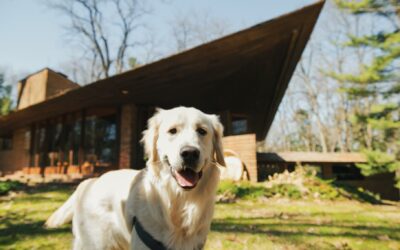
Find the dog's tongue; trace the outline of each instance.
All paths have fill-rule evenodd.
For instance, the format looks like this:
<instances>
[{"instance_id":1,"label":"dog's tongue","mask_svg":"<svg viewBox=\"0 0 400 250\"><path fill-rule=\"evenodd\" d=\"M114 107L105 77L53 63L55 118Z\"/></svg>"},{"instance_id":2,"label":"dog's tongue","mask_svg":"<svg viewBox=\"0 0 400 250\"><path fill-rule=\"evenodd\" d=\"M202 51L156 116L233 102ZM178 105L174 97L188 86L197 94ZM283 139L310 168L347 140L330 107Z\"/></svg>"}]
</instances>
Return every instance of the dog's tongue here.
<instances>
[{"instance_id":1,"label":"dog's tongue","mask_svg":"<svg viewBox=\"0 0 400 250\"><path fill-rule=\"evenodd\" d=\"M176 177L177 181L181 187L186 188L194 188L197 183L199 179L199 174L194 171L190 169L184 169L186 170L176 171Z\"/></svg>"}]
</instances>

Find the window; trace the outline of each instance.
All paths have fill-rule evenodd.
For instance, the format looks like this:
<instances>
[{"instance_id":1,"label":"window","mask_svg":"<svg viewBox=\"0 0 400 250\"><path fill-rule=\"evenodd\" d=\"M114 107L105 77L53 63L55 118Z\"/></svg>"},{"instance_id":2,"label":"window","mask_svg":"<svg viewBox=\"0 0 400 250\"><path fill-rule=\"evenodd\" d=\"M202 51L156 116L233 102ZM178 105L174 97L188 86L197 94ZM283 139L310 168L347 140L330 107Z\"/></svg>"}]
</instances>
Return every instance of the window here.
<instances>
[{"instance_id":1,"label":"window","mask_svg":"<svg viewBox=\"0 0 400 250\"><path fill-rule=\"evenodd\" d=\"M104 108L100 109L90 109L83 119L82 112L67 115L36 124L32 129L31 166L39 166L43 167L50 166L65 166L65 164L78 166L85 161L89 162L96 166L113 166L117 161L117 109ZM81 120L84 119L84 124Z\"/></svg>"},{"instance_id":2,"label":"window","mask_svg":"<svg viewBox=\"0 0 400 250\"><path fill-rule=\"evenodd\" d=\"M248 132L248 121L246 116L240 115L232 115L232 134L234 135L246 133Z\"/></svg>"},{"instance_id":3,"label":"window","mask_svg":"<svg viewBox=\"0 0 400 250\"><path fill-rule=\"evenodd\" d=\"M33 146L33 162L32 162L34 166L45 166L49 164L46 145L45 141L46 133L45 125L43 124L42 124L35 127L35 140Z\"/></svg>"},{"instance_id":4,"label":"window","mask_svg":"<svg viewBox=\"0 0 400 250\"><path fill-rule=\"evenodd\" d=\"M92 163L96 166L110 166L115 164L117 159L117 117L116 113L112 112L111 113L102 111L104 112L97 112L92 115L90 115L86 118L85 127L85 161Z\"/></svg>"},{"instance_id":5,"label":"window","mask_svg":"<svg viewBox=\"0 0 400 250\"><path fill-rule=\"evenodd\" d=\"M63 143L62 148L63 154L65 159L63 160L73 165L79 165L79 153L81 138L81 125L82 121L79 117L79 119L71 119L65 124L64 133L64 145Z\"/></svg>"},{"instance_id":6,"label":"window","mask_svg":"<svg viewBox=\"0 0 400 250\"><path fill-rule=\"evenodd\" d=\"M31 136L31 131L27 130L29 131L25 131L24 136L24 149L28 151L30 150Z\"/></svg>"},{"instance_id":7,"label":"window","mask_svg":"<svg viewBox=\"0 0 400 250\"><path fill-rule=\"evenodd\" d=\"M12 135L8 135L10 136L6 136L0 137L0 151L12 150Z\"/></svg>"},{"instance_id":8,"label":"window","mask_svg":"<svg viewBox=\"0 0 400 250\"><path fill-rule=\"evenodd\" d=\"M35 125L32 129L31 135L33 136L31 152L31 157L30 166L57 166L66 164L73 165L79 165L78 158L80 141L81 139L81 114L78 113L74 115L69 115L64 118L55 119L51 121Z\"/></svg>"},{"instance_id":9,"label":"window","mask_svg":"<svg viewBox=\"0 0 400 250\"><path fill-rule=\"evenodd\" d=\"M53 122L48 128L49 137L48 140L49 151L48 156L50 161L49 164L51 166L56 166L61 165L64 161L62 151L62 147L65 143L65 141L63 137L63 133L65 128L63 125L62 121L58 120L59 121L53 121Z\"/></svg>"},{"instance_id":10,"label":"window","mask_svg":"<svg viewBox=\"0 0 400 250\"><path fill-rule=\"evenodd\" d=\"M364 177L361 173L360 169L355 166L353 165L355 164L345 164L341 165L333 165L332 167L333 175L335 176L336 180L362 180L365 178Z\"/></svg>"}]
</instances>

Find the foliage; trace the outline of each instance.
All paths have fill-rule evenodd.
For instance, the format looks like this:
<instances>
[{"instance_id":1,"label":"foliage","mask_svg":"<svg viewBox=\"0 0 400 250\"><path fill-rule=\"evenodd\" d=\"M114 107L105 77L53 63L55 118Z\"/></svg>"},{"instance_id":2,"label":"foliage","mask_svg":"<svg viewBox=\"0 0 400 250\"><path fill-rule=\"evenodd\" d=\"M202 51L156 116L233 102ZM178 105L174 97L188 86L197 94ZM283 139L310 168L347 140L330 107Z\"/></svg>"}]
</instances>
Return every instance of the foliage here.
<instances>
[{"instance_id":1,"label":"foliage","mask_svg":"<svg viewBox=\"0 0 400 250\"><path fill-rule=\"evenodd\" d=\"M400 30L398 24L400 20L398 13L400 6L399 1L383 0L369 0L357 1L335 0L338 7L357 16L364 15L371 15L382 18L378 21L389 21L393 27L380 30L375 33L356 36L350 34L344 47L355 48L364 48L374 52L371 60L361 65L358 72L343 73L331 72L330 76L342 82L341 90L352 100L360 104L355 111L352 121L353 125L359 128L359 142L368 160L368 164L358 164L363 174L368 175L379 173L395 172L400 170L400 76L397 72L400 56ZM399 181L396 186L400 186Z\"/></svg>"},{"instance_id":2,"label":"foliage","mask_svg":"<svg viewBox=\"0 0 400 250\"><path fill-rule=\"evenodd\" d=\"M3 115L7 115L11 110L12 103L11 94L11 86L9 85L4 85L4 75L0 73L0 116Z\"/></svg>"},{"instance_id":3,"label":"foliage","mask_svg":"<svg viewBox=\"0 0 400 250\"><path fill-rule=\"evenodd\" d=\"M317 200L354 200L362 202L366 202L375 204L380 203L380 197L368 191L336 183L332 180L324 180L316 176L316 172L314 171L314 167L308 166L308 168L298 167L295 171L290 173L286 171L283 173L275 174L269 178L269 180L263 183L235 182L226 180L221 181L217 192L219 201L224 202L231 202L242 199L247 200L251 200L263 198L286 198L296 200L300 199ZM311 169L309 172L305 169Z\"/></svg>"},{"instance_id":4,"label":"foliage","mask_svg":"<svg viewBox=\"0 0 400 250\"><path fill-rule=\"evenodd\" d=\"M135 57L130 57L128 60L129 67L132 69L135 69L141 66L141 65L137 58Z\"/></svg>"},{"instance_id":5,"label":"foliage","mask_svg":"<svg viewBox=\"0 0 400 250\"><path fill-rule=\"evenodd\" d=\"M248 182L244 182L236 183L232 181L221 181L218 190L217 194L234 198L235 199L240 199L251 200L258 199L264 197L268 198L273 197L285 197L294 199L298 199L302 198L302 194L296 185L290 184L282 184L274 185L270 187L266 187L262 184L257 184Z\"/></svg>"},{"instance_id":6,"label":"foliage","mask_svg":"<svg viewBox=\"0 0 400 250\"><path fill-rule=\"evenodd\" d=\"M217 194L232 196L235 198L252 199L263 197L266 191L265 187L261 185L253 184L249 182L246 182L236 183L232 181L221 181L218 188Z\"/></svg>"},{"instance_id":7,"label":"foliage","mask_svg":"<svg viewBox=\"0 0 400 250\"><path fill-rule=\"evenodd\" d=\"M17 181L0 181L0 195L5 195L7 194L11 191L16 191L20 190L25 187L25 185Z\"/></svg>"}]
</instances>

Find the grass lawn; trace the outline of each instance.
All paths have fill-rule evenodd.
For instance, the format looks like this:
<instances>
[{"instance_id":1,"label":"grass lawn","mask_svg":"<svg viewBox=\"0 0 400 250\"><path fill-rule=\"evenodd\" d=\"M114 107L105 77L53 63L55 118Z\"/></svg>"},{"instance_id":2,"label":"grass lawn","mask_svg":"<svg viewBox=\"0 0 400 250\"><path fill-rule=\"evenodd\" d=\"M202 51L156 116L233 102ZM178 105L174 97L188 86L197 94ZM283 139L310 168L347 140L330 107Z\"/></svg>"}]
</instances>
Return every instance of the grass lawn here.
<instances>
[{"instance_id":1,"label":"grass lawn","mask_svg":"<svg viewBox=\"0 0 400 250\"><path fill-rule=\"evenodd\" d=\"M233 204L217 204L211 232L205 249L364 249L400 249L400 206L362 204L354 202L308 202L279 200L249 201L243 200ZM1 199L0 204L0 249L70 249L72 238L70 225L57 229L48 230L41 227L45 220L69 195L72 191L70 187L37 188L30 193L18 195L11 199Z\"/></svg>"}]
</instances>

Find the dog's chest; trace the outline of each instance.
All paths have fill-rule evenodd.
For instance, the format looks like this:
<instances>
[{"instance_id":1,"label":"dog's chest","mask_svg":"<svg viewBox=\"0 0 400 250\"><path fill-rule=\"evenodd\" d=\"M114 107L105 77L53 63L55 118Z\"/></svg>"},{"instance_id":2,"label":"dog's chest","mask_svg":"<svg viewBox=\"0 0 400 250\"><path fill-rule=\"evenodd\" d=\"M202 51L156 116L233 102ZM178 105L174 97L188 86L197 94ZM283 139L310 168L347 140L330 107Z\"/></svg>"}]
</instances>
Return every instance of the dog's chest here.
<instances>
[{"instance_id":1,"label":"dog's chest","mask_svg":"<svg viewBox=\"0 0 400 250\"><path fill-rule=\"evenodd\" d=\"M181 237L189 237L195 233L199 227L199 218L201 218L200 210L198 208L197 204L191 203L180 203L176 202L171 205L170 216L172 225L173 225L176 236Z\"/></svg>"}]
</instances>

